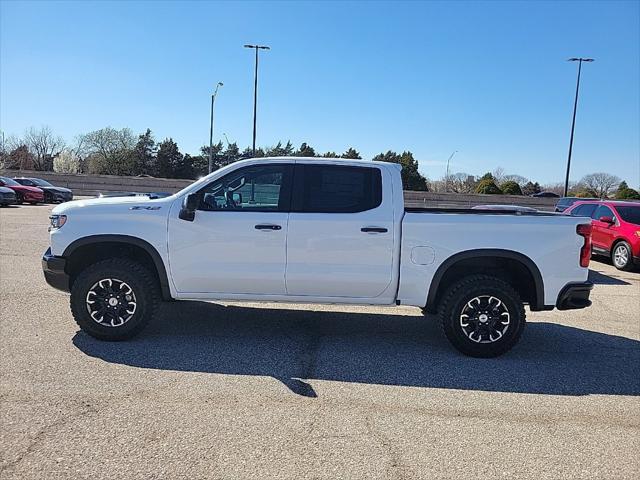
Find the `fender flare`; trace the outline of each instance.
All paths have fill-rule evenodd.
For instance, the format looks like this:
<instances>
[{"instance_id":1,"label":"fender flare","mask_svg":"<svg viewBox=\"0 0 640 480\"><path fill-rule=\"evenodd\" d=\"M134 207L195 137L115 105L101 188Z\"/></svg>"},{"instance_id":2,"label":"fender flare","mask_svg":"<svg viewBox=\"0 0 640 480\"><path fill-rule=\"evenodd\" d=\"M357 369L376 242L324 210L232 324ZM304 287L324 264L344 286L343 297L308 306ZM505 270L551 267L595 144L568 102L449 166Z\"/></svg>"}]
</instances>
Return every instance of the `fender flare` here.
<instances>
[{"instance_id":1,"label":"fender flare","mask_svg":"<svg viewBox=\"0 0 640 480\"><path fill-rule=\"evenodd\" d=\"M542 276L536 264L526 255L511 250L499 249L476 249L459 252L447 258L438 268L432 279L427 298L426 306L434 305L439 285L447 270L459 262L470 258L487 257L505 258L517 261L525 266L533 278L535 290L535 304L530 305L531 310L540 310L545 309L544 298L544 284Z\"/></svg>"},{"instance_id":2,"label":"fender flare","mask_svg":"<svg viewBox=\"0 0 640 480\"><path fill-rule=\"evenodd\" d=\"M141 248L147 252L151 258L157 271L163 300L172 300L166 267L162 258L156 248L147 241L134 236L115 234L103 234L101 235L92 235L80 238L74 241L65 248L62 256L67 259L73 255L74 251L81 247L93 244L106 242L133 245Z\"/></svg>"}]
</instances>

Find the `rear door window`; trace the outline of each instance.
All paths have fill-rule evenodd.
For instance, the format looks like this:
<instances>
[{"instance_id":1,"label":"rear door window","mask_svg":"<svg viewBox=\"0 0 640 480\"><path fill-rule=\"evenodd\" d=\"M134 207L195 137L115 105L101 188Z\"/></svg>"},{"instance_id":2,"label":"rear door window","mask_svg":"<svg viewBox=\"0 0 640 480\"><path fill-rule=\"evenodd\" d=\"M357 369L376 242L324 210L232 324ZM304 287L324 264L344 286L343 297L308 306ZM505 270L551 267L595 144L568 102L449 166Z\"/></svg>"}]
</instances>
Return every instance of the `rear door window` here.
<instances>
[{"instance_id":1,"label":"rear door window","mask_svg":"<svg viewBox=\"0 0 640 480\"><path fill-rule=\"evenodd\" d=\"M308 213L350 213L361 212L377 208L382 203L382 181L380 169L375 167L365 167L330 165L314 165L298 164L295 171L294 180L293 211Z\"/></svg>"},{"instance_id":2,"label":"rear door window","mask_svg":"<svg viewBox=\"0 0 640 480\"><path fill-rule=\"evenodd\" d=\"M611 209L608 207L604 205L600 205L595 211L592 215L592 219L594 219L598 220L602 217L610 217L615 219L615 217Z\"/></svg>"}]
</instances>

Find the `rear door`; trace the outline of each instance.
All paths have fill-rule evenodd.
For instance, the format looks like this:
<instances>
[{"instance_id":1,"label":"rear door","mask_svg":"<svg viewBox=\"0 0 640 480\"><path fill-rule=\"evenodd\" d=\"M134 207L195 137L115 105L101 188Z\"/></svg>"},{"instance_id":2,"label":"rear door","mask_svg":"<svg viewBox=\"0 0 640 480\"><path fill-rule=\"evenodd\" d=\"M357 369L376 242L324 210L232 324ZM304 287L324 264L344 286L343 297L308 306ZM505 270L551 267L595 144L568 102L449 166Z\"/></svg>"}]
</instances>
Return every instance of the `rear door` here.
<instances>
[{"instance_id":1,"label":"rear door","mask_svg":"<svg viewBox=\"0 0 640 480\"><path fill-rule=\"evenodd\" d=\"M292 207L288 226L286 284L287 294L321 297L342 297L375 298L383 293L391 282L394 240L392 195L383 198L383 186L391 192L391 177L388 171L377 166L351 166L329 163L325 165L298 163L295 168Z\"/></svg>"}]
</instances>

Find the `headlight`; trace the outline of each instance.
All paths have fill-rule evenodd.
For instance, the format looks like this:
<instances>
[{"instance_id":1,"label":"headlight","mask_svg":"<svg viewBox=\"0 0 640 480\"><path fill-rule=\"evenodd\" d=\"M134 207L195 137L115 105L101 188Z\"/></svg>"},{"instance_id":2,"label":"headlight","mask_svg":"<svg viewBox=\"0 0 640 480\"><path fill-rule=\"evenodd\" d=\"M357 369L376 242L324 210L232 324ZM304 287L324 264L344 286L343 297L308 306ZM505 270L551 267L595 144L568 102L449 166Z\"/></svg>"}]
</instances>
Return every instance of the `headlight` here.
<instances>
[{"instance_id":1,"label":"headlight","mask_svg":"<svg viewBox=\"0 0 640 480\"><path fill-rule=\"evenodd\" d=\"M66 215L52 215L49 217L50 221L49 231L60 228L66 223L67 217Z\"/></svg>"}]
</instances>

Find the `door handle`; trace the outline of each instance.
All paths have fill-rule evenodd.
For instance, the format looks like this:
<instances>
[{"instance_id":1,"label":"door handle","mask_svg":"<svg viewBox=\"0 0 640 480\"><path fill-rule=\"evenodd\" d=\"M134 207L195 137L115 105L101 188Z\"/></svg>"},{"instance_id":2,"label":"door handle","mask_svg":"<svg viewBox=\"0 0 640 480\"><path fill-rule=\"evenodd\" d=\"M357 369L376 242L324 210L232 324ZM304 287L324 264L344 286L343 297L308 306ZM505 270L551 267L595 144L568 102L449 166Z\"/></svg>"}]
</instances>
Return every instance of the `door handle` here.
<instances>
[{"instance_id":1,"label":"door handle","mask_svg":"<svg viewBox=\"0 0 640 480\"><path fill-rule=\"evenodd\" d=\"M280 225L270 224L259 224L254 226L254 228L258 230L281 230L282 227Z\"/></svg>"},{"instance_id":2,"label":"door handle","mask_svg":"<svg viewBox=\"0 0 640 480\"><path fill-rule=\"evenodd\" d=\"M362 229L361 227L361 232L368 233L387 233L388 229L387 228L379 227L363 227Z\"/></svg>"}]
</instances>

